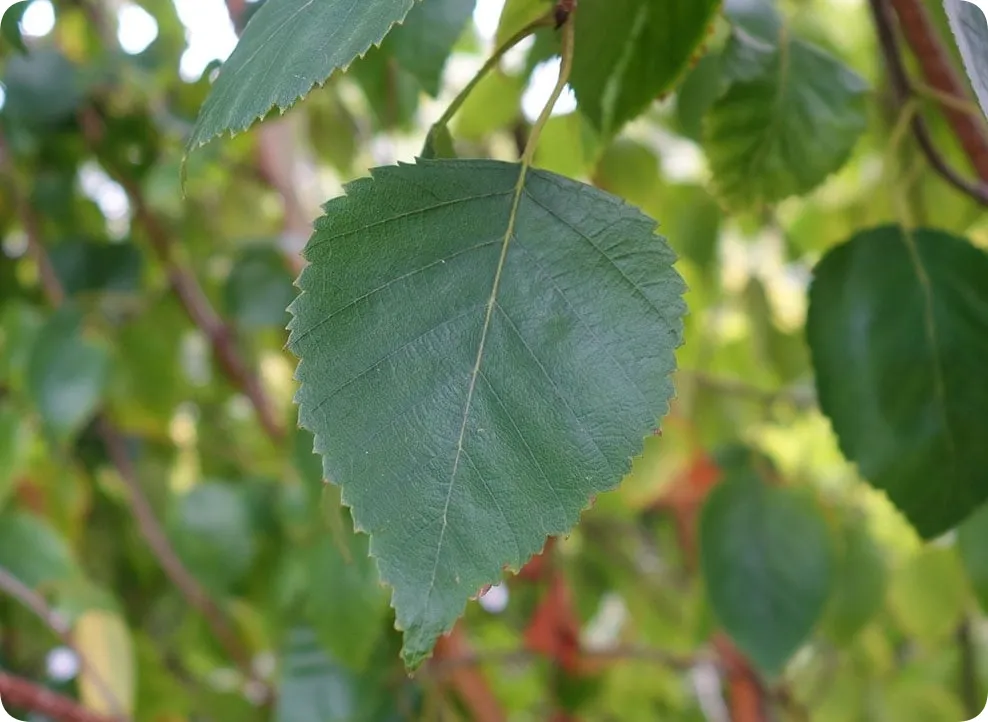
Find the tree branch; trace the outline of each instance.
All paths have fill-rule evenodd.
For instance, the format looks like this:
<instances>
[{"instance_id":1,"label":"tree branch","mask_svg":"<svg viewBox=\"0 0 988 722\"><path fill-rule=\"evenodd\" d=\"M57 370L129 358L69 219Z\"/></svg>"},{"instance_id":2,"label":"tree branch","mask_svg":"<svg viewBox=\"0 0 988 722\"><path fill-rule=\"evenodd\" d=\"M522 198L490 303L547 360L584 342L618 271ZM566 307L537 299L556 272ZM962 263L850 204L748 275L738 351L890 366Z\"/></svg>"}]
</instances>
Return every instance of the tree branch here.
<instances>
[{"instance_id":1,"label":"tree branch","mask_svg":"<svg viewBox=\"0 0 988 722\"><path fill-rule=\"evenodd\" d=\"M284 437L284 430L275 415L259 379L249 368L238 352L233 331L216 312L193 274L178 264L174 257L171 239L163 224L147 205L142 190L127 174L114 167L106 166L108 172L123 188L134 211L135 218L145 231L153 251L166 270L172 289L191 321L206 336L221 367L231 382L248 397L264 430L273 441L278 442ZM82 110L79 118L88 147L95 154L104 133L103 121L92 107L88 107Z\"/></svg>"},{"instance_id":2,"label":"tree branch","mask_svg":"<svg viewBox=\"0 0 988 722\"><path fill-rule=\"evenodd\" d=\"M916 94L904 65L893 26L894 22L891 11L885 0L869 0L880 45L886 64L896 101L901 105ZM911 128L921 150L933 169L950 184L983 205L988 205L988 186L985 182L969 181L953 169L936 147L928 128L919 114L914 114L910 122ZM953 124L954 129L973 163L981 163L981 133L977 126L973 126L969 115L941 99L941 104ZM908 7L905 11L908 22L904 21L902 26L911 28L910 32L917 36L929 34L916 29L916 24L926 22L925 13L910 13ZM941 84L933 87L937 92L960 98L954 87L944 90L947 75L936 74ZM937 57L937 45L931 36L925 44L928 58ZM981 180L988 178L988 167L982 169L976 165ZM907 7L912 0L903 0Z\"/></svg>"},{"instance_id":3,"label":"tree branch","mask_svg":"<svg viewBox=\"0 0 988 722\"><path fill-rule=\"evenodd\" d=\"M890 0L899 21L899 25L919 64L928 84L935 90L963 101L968 99L966 86L952 65L948 54L937 35L928 13L919 0ZM979 116L964 111L951 104L940 101L942 110L980 179L988 183L988 131Z\"/></svg>"},{"instance_id":4,"label":"tree branch","mask_svg":"<svg viewBox=\"0 0 988 722\"><path fill-rule=\"evenodd\" d=\"M29 680L0 671L0 696L10 706L26 709L61 722L114 722L114 718L97 714L83 707L73 700L58 694Z\"/></svg>"},{"instance_id":5,"label":"tree branch","mask_svg":"<svg viewBox=\"0 0 988 722\"><path fill-rule=\"evenodd\" d=\"M73 641L68 626L50 608L42 596L27 586L3 567L0 567L0 591L19 602L41 620L59 639L63 644L74 652L79 661L80 666L92 680L107 704L114 712L115 718L127 721L128 717L121 702L113 692L105 680L76 646ZM1 696L6 696L7 692L0 685Z\"/></svg>"},{"instance_id":6,"label":"tree branch","mask_svg":"<svg viewBox=\"0 0 988 722\"><path fill-rule=\"evenodd\" d=\"M254 680L249 651L240 642L221 610L182 563L156 516L142 488L127 452L124 438L120 432L101 412L97 417L95 423L108 455L127 489L130 507L142 536L168 577L190 605L202 614L214 635L235 663L249 679ZM16 207L26 234L29 253L38 262L43 292L51 306L57 308L64 302L65 294L57 275L53 271L40 236L40 224L34 210L18 190L11 170L4 140L0 136L0 165L10 179ZM39 599L42 606L45 602L37 597L31 607L38 614L43 607L36 606Z\"/></svg>"}]
</instances>

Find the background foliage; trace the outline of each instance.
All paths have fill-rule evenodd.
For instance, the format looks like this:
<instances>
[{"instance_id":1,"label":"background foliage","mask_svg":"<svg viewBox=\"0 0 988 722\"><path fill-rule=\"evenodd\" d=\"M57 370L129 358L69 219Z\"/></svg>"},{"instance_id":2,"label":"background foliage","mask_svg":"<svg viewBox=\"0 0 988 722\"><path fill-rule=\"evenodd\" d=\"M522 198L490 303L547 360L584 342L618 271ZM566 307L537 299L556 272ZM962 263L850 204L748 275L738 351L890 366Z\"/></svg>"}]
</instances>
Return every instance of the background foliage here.
<instances>
[{"instance_id":1,"label":"background foliage","mask_svg":"<svg viewBox=\"0 0 988 722\"><path fill-rule=\"evenodd\" d=\"M207 3L244 38L217 79L217 62L192 73L189 4L167 0L34 0L10 4L2 22L0 155L0 697L20 718L98 721L527 720L885 721L965 720L980 712L988 686L988 530L983 369L988 361L987 134L965 68L982 94L984 20L955 0L580 0L570 87L541 132L515 246L540 263L569 262L579 309L522 319L547 334L600 313L610 339L549 360L551 372L596 349L564 393L614 422L591 442L647 438L617 490L603 472L581 485L580 428L531 422L519 435L566 496L565 519L545 521L527 476L490 496L509 505L501 535L481 511L470 522L486 568L463 550L437 578L438 557L413 565L423 482L365 498L368 509L404 512L403 526L382 541L354 532L351 489L322 481L358 467L409 476L431 449L402 450L394 433L371 459L339 406L319 416L301 393L302 421L330 440L319 447L298 422L295 373L328 392L358 367L337 348L397 344L409 314L443 316L475 289L482 306L491 265L465 264L455 286L422 279L325 343L305 345L296 330L384 268L394 275L464 231L502 233L508 202L414 226L386 214L450 191L474 202L490 178L509 179L555 78L560 32L541 25L477 84L447 126L445 110L493 50L553 7L538 0L346 0ZM431 569L448 607L411 656L423 657L469 595L463 617L410 678L383 569L418 590ZM645 386L641 403L618 405L603 353L642 360L642 377L665 377L684 288L635 207L658 222L688 289L670 412L661 381ZM621 252L608 262L647 290L659 320L628 312L640 298L561 241L576 210ZM384 414L366 401L420 385L429 367L408 362L351 403ZM503 341L504 381L518 381L516 409L537 408L537 388ZM507 287L520 312L540 298L518 266ZM314 305L295 304L291 350L287 330L309 235L305 285ZM495 159L466 166L439 159L410 166L428 140L428 156ZM567 528L586 505L578 525L529 560L545 534ZM504 564L511 567L492 589L465 588ZM154 21L154 41L134 48L135 23ZM347 223L357 227L355 242L328 248Z\"/></svg>"}]
</instances>

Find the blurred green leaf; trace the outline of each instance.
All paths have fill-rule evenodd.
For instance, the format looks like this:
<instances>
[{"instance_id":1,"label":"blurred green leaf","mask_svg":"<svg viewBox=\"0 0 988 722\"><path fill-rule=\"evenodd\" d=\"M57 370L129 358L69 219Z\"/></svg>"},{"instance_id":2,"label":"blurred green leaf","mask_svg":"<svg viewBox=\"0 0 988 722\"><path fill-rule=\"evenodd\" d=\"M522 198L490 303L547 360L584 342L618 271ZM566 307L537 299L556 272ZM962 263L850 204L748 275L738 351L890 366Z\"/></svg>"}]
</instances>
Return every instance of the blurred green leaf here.
<instances>
[{"instance_id":1,"label":"blurred green leaf","mask_svg":"<svg viewBox=\"0 0 988 722\"><path fill-rule=\"evenodd\" d=\"M812 45L791 37L782 25L778 36L772 43L735 30L721 60L728 86L706 114L702 144L709 158L716 192L725 203L735 207L759 206L812 190L845 163L866 126L865 105L867 86L862 78L833 57Z\"/></svg>"},{"instance_id":2,"label":"blurred green leaf","mask_svg":"<svg viewBox=\"0 0 988 722\"><path fill-rule=\"evenodd\" d=\"M438 95L444 66L453 47L470 19L474 9L475 0L419 0L419 4L410 11L404 22L390 33L385 43L403 69L418 79L425 91L433 97Z\"/></svg>"},{"instance_id":3,"label":"blurred green leaf","mask_svg":"<svg viewBox=\"0 0 988 722\"><path fill-rule=\"evenodd\" d=\"M905 231L892 225L861 231L845 243L831 250L816 267L810 292L807 328L821 408L831 421L843 451L870 483L886 492L924 538L931 538L953 527L988 497L988 480L982 471L988 466L988 448L981 442L985 435L980 410L988 405L988 387L981 383L980 370L988 361L988 256L962 239L936 230Z\"/></svg>"},{"instance_id":4,"label":"blurred green leaf","mask_svg":"<svg viewBox=\"0 0 988 722\"><path fill-rule=\"evenodd\" d=\"M82 76L75 64L58 51L47 49L38 49L25 56L17 55L7 60L2 80L5 91L5 100L2 111L2 115L31 127L39 129L59 124L71 118L85 99L85 92Z\"/></svg>"},{"instance_id":5,"label":"blurred green leaf","mask_svg":"<svg viewBox=\"0 0 988 722\"><path fill-rule=\"evenodd\" d=\"M31 0L20 0L8 6L0 19L0 36L8 43L20 52L26 54L28 51L21 34L20 25L23 15L31 3Z\"/></svg>"},{"instance_id":6,"label":"blurred green leaf","mask_svg":"<svg viewBox=\"0 0 988 722\"><path fill-rule=\"evenodd\" d=\"M133 713L136 691L136 680L135 657L130 633L126 622L120 615L101 610L93 610L86 613L76 621L73 631L73 639L80 654L86 659L87 663L80 671L78 683L81 702L85 707L99 714L111 716L123 713L129 715ZM113 699L107 699L108 693Z\"/></svg>"},{"instance_id":7,"label":"blurred green leaf","mask_svg":"<svg viewBox=\"0 0 988 722\"><path fill-rule=\"evenodd\" d=\"M704 506L700 527L701 566L709 597L715 613L729 635L763 672L773 676L780 673L789 659L807 639L823 612L834 583L835 563L832 544L826 524L813 500L797 490L770 486L753 472L738 471L730 475L713 490Z\"/></svg>"},{"instance_id":8,"label":"blurred green leaf","mask_svg":"<svg viewBox=\"0 0 988 722\"><path fill-rule=\"evenodd\" d=\"M838 548L836 581L823 622L823 628L830 638L841 644L849 644L858 633L882 609L888 584L888 573L884 556L862 521L845 513L840 516L840 543Z\"/></svg>"},{"instance_id":9,"label":"blurred green leaf","mask_svg":"<svg viewBox=\"0 0 988 722\"><path fill-rule=\"evenodd\" d=\"M592 165L597 148L596 134L579 111L563 115L553 116L546 123L535 152L534 165L545 170L560 174L579 178L587 175Z\"/></svg>"},{"instance_id":10,"label":"blurred green leaf","mask_svg":"<svg viewBox=\"0 0 988 722\"><path fill-rule=\"evenodd\" d=\"M49 250L49 258L66 293L70 295L99 291L106 292L134 292L140 288L143 257L138 248L130 243L105 244L79 239L59 242Z\"/></svg>"},{"instance_id":11,"label":"blurred green leaf","mask_svg":"<svg viewBox=\"0 0 988 722\"><path fill-rule=\"evenodd\" d=\"M957 544L960 557L974 592L983 610L988 608L988 505L982 505L976 512L969 517L958 527Z\"/></svg>"},{"instance_id":12,"label":"blurred green leaf","mask_svg":"<svg viewBox=\"0 0 988 722\"><path fill-rule=\"evenodd\" d=\"M98 409L109 381L111 366L109 354L102 345L98 345L84 336L81 312L69 306L64 306L53 314L38 332L31 347L30 360L27 370L27 388L46 427L59 439L67 439L79 431Z\"/></svg>"},{"instance_id":13,"label":"blurred green leaf","mask_svg":"<svg viewBox=\"0 0 988 722\"><path fill-rule=\"evenodd\" d=\"M954 548L926 547L914 554L893 575L889 592L889 604L903 630L930 645L945 639L955 631L962 618L969 595L962 565Z\"/></svg>"},{"instance_id":14,"label":"blurred green leaf","mask_svg":"<svg viewBox=\"0 0 988 722\"><path fill-rule=\"evenodd\" d=\"M31 430L11 403L0 395L0 509L3 509L5 503L15 487L18 475L23 471L32 439Z\"/></svg>"},{"instance_id":15,"label":"blurred green leaf","mask_svg":"<svg viewBox=\"0 0 988 722\"><path fill-rule=\"evenodd\" d=\"M453 122L453 133L469 140L479 140L492 132L503 128L509 125L520 116L520 104L525 85L525 78L518 75L508 75L495 69L481 80L462 105Z\"/></svg>"},{"instance_id":16,"label":"blurred green leaf","mask_svg":"<svg viewBox=\"0 0 988 722\"><path fill-rule=\"evenodd\" d=\"M66 540L46 522L35 515L17 511L9 510L0 514L0 567L18 579L29 588L34 589L57 582L69 580L78 575L79 571Z\"/></svg>"},{"instance_id":17,"label":"blurred green leaf","mask_svg":"<svg viewBox=\"0 0 988 722\"><path fill-rule=\"evenodd\" d=\"M228 312L240 327L247 329L270 327L284 329L289 319L287 309L296 294L291 277L281 253L274 247L257 246L245 249L238 257L227 279L225 290L225 304Z\"/></svg>"},{"instance_id":18,"label":"blurred green leaf","mask_svg":"<svg viewBox=\"0 0 988 722\"><path fill-rule=\"evenodd\" d=\"M581 0L575 19L575 44L571 83L582 112L603 136L613 135L628 121L638 115L683 76L705 37L719 7L721 0Z\"/></svg>"}]
</instances>

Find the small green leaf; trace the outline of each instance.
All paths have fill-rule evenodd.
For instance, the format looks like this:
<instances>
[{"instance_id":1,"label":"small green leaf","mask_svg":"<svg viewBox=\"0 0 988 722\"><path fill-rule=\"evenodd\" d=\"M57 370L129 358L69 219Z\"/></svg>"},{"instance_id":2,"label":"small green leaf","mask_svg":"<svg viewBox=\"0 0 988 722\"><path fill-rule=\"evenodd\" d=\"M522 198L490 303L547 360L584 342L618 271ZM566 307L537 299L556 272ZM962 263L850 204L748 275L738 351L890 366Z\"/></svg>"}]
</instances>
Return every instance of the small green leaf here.
<instances>
[{"instance_id":1,"label":"small green leaf","mask_svg":"<svg viewBox=\"0 0 988 722\"><path fill-rule=\"evenodd\" d=\"M314 432L327 479L339 484L357 529L371 534L370 549L392 594L399 627L405 631L403 657L414 668L428 655L437 637L450 629L479 588L500 579L504 567L517 569L544 545L545 538L571 529L592 495L616 487L668 406L675 349L681 342L684 288L665 240L653 234L654 222L604 192L546 172L531 170L520 184L518 164L454 160L381 168L347 187L347 196L330 202L305 251L309 264L297 281L302 293L293 304L289 347L301 360L297 373L300 423Z\"/></svg>"},{"instance_id":2,"label":"small green leaf","mask_svg":"<svg viewBox=\"0 0 988 722\"><path fill-rule=\"evenodd\" d=\"M447 125L443 124L436 124L431 126L426 138L422 152L420 157L424 159L455 159L457 156L453 140Z\"/></svg>"},{"instance_id":3,"label":"small green leaf","mask_svg":"<svg viewBox=\"0 0 988 722\"><path fill-rule=\"evenodd\" d=\"M701 515L700 532L701 566L711 605L722 625L739 647L765 674L776 675L810 634L825 608L833 582L835 563L828 528L815 503L808 497L795 490L770 486L752 472L740 470L732 473L713 490Z\"/></svg>"},{"instance_id":4,"label":"small green leaf","mask_svg":"<svg viewBox=\"0 0 988 722\"><path fill-rule=\"evenodd\" d=\"M963 616L970 592L955 548L927 546L921 549L896 571L892 579L889 594L890 607L902 628L907 634L931 645L941 642L955 631Z\"/></svg>"},{"instance_id":5,"label":"small green leaf","mask_svg":"<svg viewBox=\"0 0 988 722\"><path fill-rule=\"evenodd\" d=\"M702 141L711 165L714 186L723 201L735 207L758 206L812 190L845 163L866 125L865 104L867 87L863 79L832 56L810 44L791 37L783 24L773 44L736 27L722 58L722 68L730 84L706 115Z\"/></svg>"},{"instance_id":6,"label":"small green leaf","mask_svg":"<svg viewBox=\"0 0 988 722\"><path fill-rule=\"evenodd\" d=\"M983 505L980 509L970 516L959 526L957 540L958 550L969 580L982 609L988 610L988 505Z\"/></svg>"},{"instance_id":7,"label":"small green leaf","mask_svg":"<svg viewBox=\"0 0 988 722\"><path fill-rule=\"evenodd\" d=\"M257 547L248 500L241 486L223 482L207 482L195 486L178 500L170 527L177 551L188 566L202 581L215 590L226 591L250 569L256 555Z\"/></svg>"},{"instance_id":8,"label":"small green leaf","mask_svg":"<svg viewBox=\"0 0 988 722\"><path fill-rule=\"evenodd\" d=\"M2 19L0 19L0 35L17 50L25 55L28 51L20 31L20 22L25 12L31 3L31 0L20 0L12 4L4 11Z\"/></svg>"},{"instance_id":9,"label":"small green leaf","mask_svg":"<svg viewBox=\"0 0 988 722\"><path fill-rule=\"evenodd\" d=\"M108 244L74 239L59 243L51 248L49 255L53 266L66 292L71 295L96 291L113 292L134 292L139 290L143 258L138 248L130 243Z\"/></svg>"},{"instance_id":10,"label":"small green leaf","mask_svg":"<svg viewBox=\"0 0 988 722\"><path fill-rule=\"evenodd\" d=\"M273 327L283 329L288 319L287 308L295 296L291 275L286 268L282 255L274 248L269 246L258 246L245 249L230 271L225 288L225 303L227 311L236 321L237 325L245 329Z\"/></svg>"},{"instance_id":11,"label":"small green leaf","mask_svg":"<svg viewBox=\"0 0 988 722\"><path fill-rule=\"evenodd\" d=\"M455 133L467 140L480 140L489 134L510 124L520 115L520 104L525 85L525 78L520 75L508 75L495 69L481 80L463 103L453 123Z\"/></svg>"},{"instance_id":12,"label":"small green leaf","mask_svg":"<svg viewBox=\"0 0 988 722\"><path fill-rule=\"evenodd\" d=\"M93 415L100 404L110 378L110 360L107 350L84 337L81 312L65 306L52 315L38 333L31 348L30 362L26 370L27 388L46 427L60 439L67 439L77 432Z\"/></svg>"},{"instance_id":13,"label":"small green leaf","mask_svg":"<svg viewBox=\"0 0 988 722\"><path fill-rule=\"evenodd\" d=\"M48 523L33 515L17 511L8 511L0 515L0 566L30 588L34 589L57 582L70 580L80 573L66 542Z\"/></svg>"},{"instance_id":14,"label":"small green leaf","mask_svg":"<svg viewBox=\"0 0 988 722\"><path fill-rule=\"evenodd\" d=\"M988 391L980 371L988 365L988 255L962 239L937 230L906 230L892 225L861 231L845 243L829 251L816 268L809 296L807 331L821 410L829 417L844 454L873 486L883 490L925 539L935 537L957 524L988 498L988 447L982 441L988 433L983 409L988 407Z\"/></svg>"},{"instance_id":15,"label":"small green leaf","mask_svg":"<svg viewBox=\"0 0 988 722\"><path fill-rule=\"evenodd\" d=\"M524 28L530 23L545 15L552 7L552 0L506 0L500 16L495 38L496 45L500 46L516 33Z\"/></svg>"},{"instance_id":16,"label":"small green leaf","mask_svg":"<svg viewBox=\"0 0 988 722\"><path fill-rule=\"evenodd\" d=\"M881 551L860 519L843 517L841 521L841 540L837 562L836 582L823 624L825 630L832 639L842 644L850 643L862 628L878 613L884 602L888 579L886 564Z\"/></svg>"},{"instance_id":17,"label":"small green leaf","mask_svg":"<svg viewBox=\"0 0 988 722\"><path fill-rule=\"evenodd\" d=\"M354 534L350 528L346 528L344 538L347 542L345 555L331 536L325 534L306 554L306 566L309 580L308 617L322 644L334 657L350 669L359 670L365 666L385 627L383 623L388 609L388 599L373 562L368 555L367 536Z\"/></svg>"},{"instance_id":18,"label":"small green leaf","mask_svg":"<svg viewBox=\"0 0 988 722\"><path fill-rule=\"evenodd\" d=\"M439 93L443 70L450 52L470 19L474 9L475 0L420 0L419 5L411 10L404 22L391 33L385 43L404 70L417 78L426 92L434 98Z\"/></svg>"},{"instance_id":19,"label":"small green leaf","mask_svg":"<svg viewBox=\"0 0 988 722\"><path fill-rule=\"evenodd\" d=\"M596 134L582 114L577 111L568 114L550 117L540 136L534 159L534 165L542 169L570 177L577 178L587 176L593 164L598 146Z\"/></svg>"},{"instance_id":20,"label":"small green leaf","mask_svg":"<svg viewBox=\"0 0 988 722\"><path fill-rule=\"evenodd\" d=\"M283 112L304 96L317 84L323 84L334 71L347 68L356 58L363 55L374 45L379 45L393 25L402 21L414 4L415 0L283 0L267 0L250 20L237 46L222 68L188 141L188 149L193 150L226 131L235 134L245 130L275 107Z\"/></svg>"},{"instance_id":21,"label":"small green leaf","mask_svg":"<svg viewBox=\"0 0 988 722\"><path fill-rule=\"evenodd\" d=\"M984 114L988 117L988 56L985 51L988 47L988 25L982 5L966 0L943 0L944 9L958 48L968 77Z\"/></svg>"},{"instance_id":22,"label":"small green leaf","mask_svg":"<svg viewBox=\"0 0 988 722\"><path fill-rule=\"evenodd\" d=\"M576 17L574 56L571 83L581 110L602 135L608 136L617 132L625 123L638 115L662 94L670 89L687 71L691 60L702 44L720 6L720 0L581 0Z\"/></svg>"}]
</instances>

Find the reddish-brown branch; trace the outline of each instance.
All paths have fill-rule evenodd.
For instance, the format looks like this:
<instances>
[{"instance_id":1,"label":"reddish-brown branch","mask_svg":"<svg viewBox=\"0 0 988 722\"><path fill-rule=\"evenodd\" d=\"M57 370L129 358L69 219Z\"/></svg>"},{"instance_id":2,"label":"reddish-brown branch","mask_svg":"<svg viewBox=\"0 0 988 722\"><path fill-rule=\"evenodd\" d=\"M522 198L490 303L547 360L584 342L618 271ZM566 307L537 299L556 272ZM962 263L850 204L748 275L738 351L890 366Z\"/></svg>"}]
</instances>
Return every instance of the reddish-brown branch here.
<instances>
[{"instance_id":1,"label":"reddish-brown branch","mask_svg":"<svg viewBox=\"0 0 988 722\"><path fill-rule=\"evenodd\" d=\"M481 671L472 665L454 664L446 668L447 672L443 677L444 684L455 692L476 722L504 722L507 718ZM472 657L472 649L458 624L449 635L439 639L435 647L432 664L442 667L445 661L467 659Z\"/></svg>"},{"instance_id":2,"label":"reddish-brown branch","mask_svg":"<svg viewBox=\"0 0 988 722\"><path fill-rule=\"evenodd\" d=\"M34 712L61 722L116 722L114 718L95 713L83 707L75 701L47 689L29 680L0 671L0 697L7 706L20 708Z\"/></svg>"},{"instance_id":3,"label":"reddish-brown branch","mask_svg":"<svg viewBox=\"0 0 988 722\"><path fill-rule=\"evenodd\" d=\"M248 397L264 430L273 441L280 441L284 436L284 430L279 422L257 375L251 371L239 353L233 331L216 312L193 274L178 263L174 257L171 237L164 225L148 206L139 185L117 168L107 167L107 171L124 190L133 209L136 221L143 229L156 256L166 269L171 287L190 320L208 339L218 363L232 383ZM104 131L102 120L93 108L86 108L80 114L80 120L86 140L94 151L98 147Z\"/></svg>"},{"instance_id":4,"label":"reddish-brown branch","mask_svg":"<svg viewBox=\"0 0 988 722\"><path fill-rule=\"evenodd\" d=\"M937 91L960 100L969 100L967 89L951 62L948 54L936 32L926 9L919 0L889 0L898 17L900 27L920 66L927 83ZM942 110L978 176L983 182L988 182L988 133L980 117L946 104L941 104Z\"/></svg>"}]
</instances>

